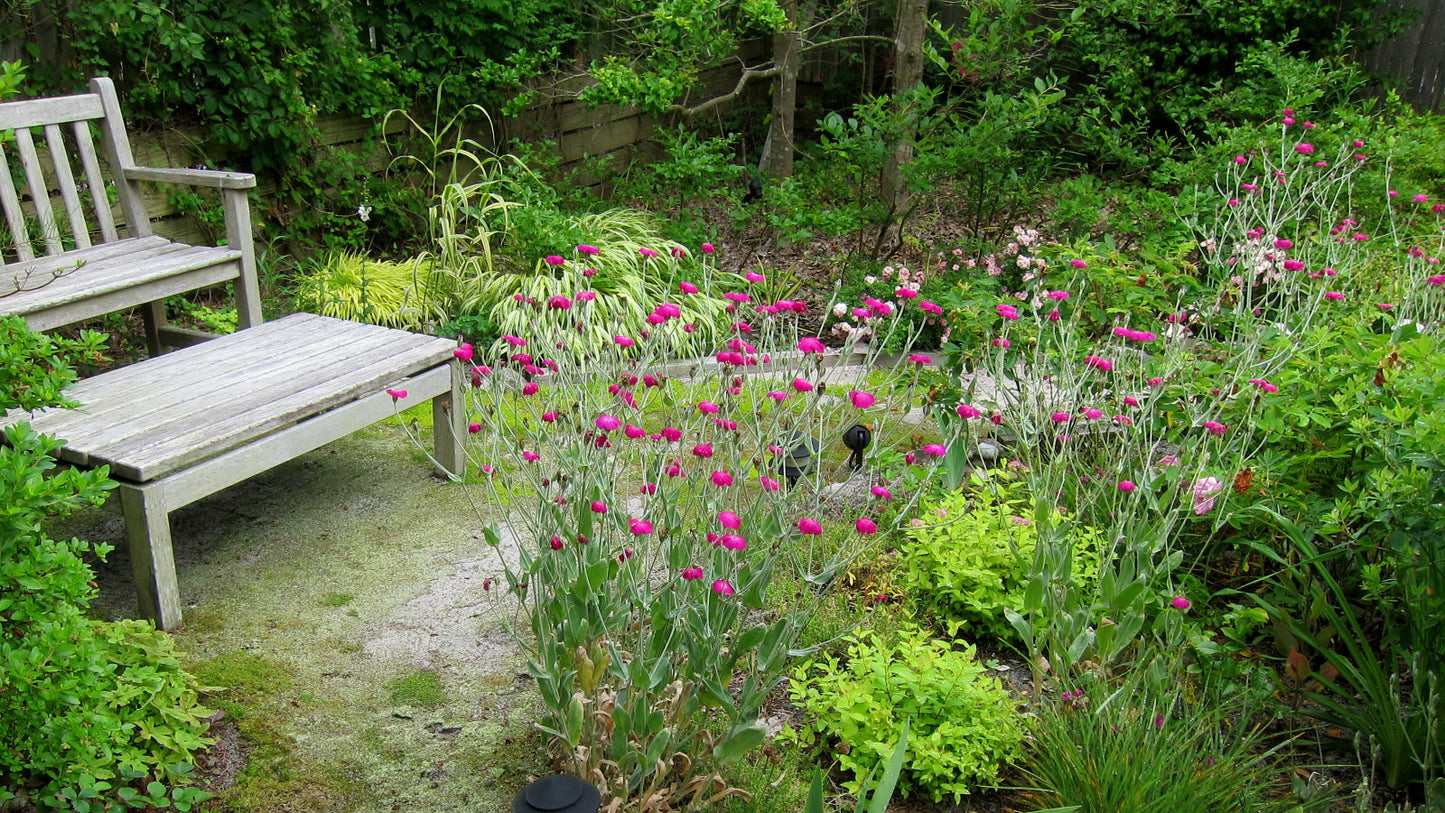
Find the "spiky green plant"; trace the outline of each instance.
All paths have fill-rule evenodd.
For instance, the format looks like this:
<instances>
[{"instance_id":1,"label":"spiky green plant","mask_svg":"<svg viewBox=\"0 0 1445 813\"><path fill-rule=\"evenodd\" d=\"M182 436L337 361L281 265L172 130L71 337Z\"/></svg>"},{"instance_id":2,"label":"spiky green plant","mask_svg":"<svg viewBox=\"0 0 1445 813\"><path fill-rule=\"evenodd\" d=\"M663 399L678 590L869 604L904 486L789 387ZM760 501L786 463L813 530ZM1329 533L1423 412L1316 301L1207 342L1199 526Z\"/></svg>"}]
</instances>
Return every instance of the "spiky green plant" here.
<instances>
[{"instance_id":1,"label":"spiky green plant","mask_svg":"<svg viewBox=\"0 0 1445 813\"><path fill-rule=\"evenodd\" d=\"M340 252L325 256L314 268L299 279L297 287L297 300L302 309L328 316L393 327L415 328L423 325L432 313L426 296L434 270L425 258L396 262L373 260L359 253Z\"/></svg>"}]
</instances>

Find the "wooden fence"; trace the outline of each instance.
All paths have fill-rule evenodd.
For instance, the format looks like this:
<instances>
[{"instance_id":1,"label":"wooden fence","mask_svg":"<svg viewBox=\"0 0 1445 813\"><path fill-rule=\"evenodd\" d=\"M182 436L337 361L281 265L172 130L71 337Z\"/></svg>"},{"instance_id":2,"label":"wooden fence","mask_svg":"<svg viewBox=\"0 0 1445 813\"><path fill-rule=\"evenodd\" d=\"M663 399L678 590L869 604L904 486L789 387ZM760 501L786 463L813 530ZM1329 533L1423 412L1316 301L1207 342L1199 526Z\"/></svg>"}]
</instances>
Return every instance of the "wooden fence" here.
<instances>
[{"instance_id":1,"label":"wooden fence","mask_svg":"<svg viewBox=\"0 0 1445 813\"><path fill-rule=\"evenodd\" d=\"M1445 0L1387 0L1378 12L1385 14L1406 14L1411 20L1406 29L1360 57L1361 62L1367 69L1397 81L1402 98L1420 110L1445 112Z\"/></svg>"}]
</instances>

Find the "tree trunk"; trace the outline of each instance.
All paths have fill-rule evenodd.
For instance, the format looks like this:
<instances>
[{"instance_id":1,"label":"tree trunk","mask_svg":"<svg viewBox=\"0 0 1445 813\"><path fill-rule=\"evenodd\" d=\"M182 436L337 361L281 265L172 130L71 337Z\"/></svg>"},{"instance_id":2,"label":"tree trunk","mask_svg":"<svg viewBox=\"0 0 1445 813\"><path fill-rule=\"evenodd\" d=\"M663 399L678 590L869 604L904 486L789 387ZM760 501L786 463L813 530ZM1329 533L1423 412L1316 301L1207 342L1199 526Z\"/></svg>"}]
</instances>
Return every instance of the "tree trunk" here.
<instances>
[{"instance_id":1,"label":"tree trunk","mask_svg":"<svg viewBox=\"0 0 1445 813\"><path fill-rule=\"evenodd\" d=\"M772 179L788 178L793 174L794 154L794 129L797 79L800 66L800 57L797 0L787 0L782 4L788 18L788 26L773 36L774 62L781 69L774 80L770 126L759 165L759 174Z\"/></svg>"},{"instance_id":2,"label":"tree trunk","mask_svg":"<svg viewBox=\"0 0 1445 813\"><path fill-rule=\"evenodd\" d=\"M904 106L911 104L907 96L921 83L923 72L923 49L927 28L928 0L899 0L895 22L894 58L892 91L897 112L905 121L910 112ZM897 140L885 162L881 179L881 191L883 200L890 202L892 212L896 215L905 211L908 204L908 191L901 171L912 160L914 131L911 123L896 134Z\"/></svg>"}]
</instances>

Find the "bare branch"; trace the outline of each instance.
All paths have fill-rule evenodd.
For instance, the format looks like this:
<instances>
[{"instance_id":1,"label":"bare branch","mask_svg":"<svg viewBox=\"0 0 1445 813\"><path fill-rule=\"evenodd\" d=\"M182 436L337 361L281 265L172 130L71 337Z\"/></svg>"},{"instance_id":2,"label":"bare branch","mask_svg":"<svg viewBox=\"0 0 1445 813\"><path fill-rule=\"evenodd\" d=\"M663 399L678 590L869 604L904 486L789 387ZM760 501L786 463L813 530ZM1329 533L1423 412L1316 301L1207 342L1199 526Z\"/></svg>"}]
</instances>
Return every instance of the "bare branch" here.
<instances>
[{"instance_id":1,"label":"bare branch","mask_svg":"<svg viewBox=\"0 0 1445 813\"><path fill-rule=\"evenodd\" d=\"M773 65L766 68L758 69L749 68L744 70L733 90L725 94L707 100L691 107L675 103L666 109L670 112L678 112L687 119L739 96L748 84L755 79L771 78L781 72L781 66Z\"/></svg>"},{"instance_id":2,"label":"bare branch","mask_svg":"<svg viewBox=\"0 0 1445 813\"><path fill-rule=\"evenodd\" d=\"M835 45L840 43L857 41L876 42L890 45L894 42L893 38L874 35L855 35L814 42L809 42L801 46L800 50L804 52L822 47Z\"/></svg>"}]
</instances>

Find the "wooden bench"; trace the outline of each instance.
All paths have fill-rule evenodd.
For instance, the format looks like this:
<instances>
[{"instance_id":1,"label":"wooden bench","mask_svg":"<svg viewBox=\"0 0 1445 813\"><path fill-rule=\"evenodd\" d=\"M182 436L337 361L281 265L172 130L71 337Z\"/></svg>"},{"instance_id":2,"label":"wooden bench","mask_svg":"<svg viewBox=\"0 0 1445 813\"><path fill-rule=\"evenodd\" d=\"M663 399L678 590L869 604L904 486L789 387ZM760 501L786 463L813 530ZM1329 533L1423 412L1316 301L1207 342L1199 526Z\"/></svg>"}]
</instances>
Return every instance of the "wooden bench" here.
<instances>
[{"instance_id":1,"label":"wooden bench","mask_svg":"<svg viewBox=\"0 0 1445 813\"><path fill-rule=\"evenodd\" d=\"M256 186L253 174L136 166L112 81L104 77L91 80L89 94L0 103L0 202L9 239L0 239L0 314L21 314L32 330L45 330L141 306L151 355L209 338L210 334L167 326L164 305L166 297L234 282L239 327L252 327L262 321L246 190ZM154 234L142 198L142 181L219 188L224 208L226 247L187 245ZM103 162L94 145L92 126L103 134ZM112 192L119 212L112 212Z\"/></svg>"},{"instance_id":2,"label":"wooden bench","mask_svg":"<svg viewBox=\"0 0 1445 813\"><path fill-rule=\"evenodd\" d=\"M67 393L81 405L77 410L47 409L31 415L16 410L0 419L0 426L27 419L37 431L66 440L59 458L79 467L108 466L119 487L110 505L123 513L141 611L169 631L182 623L168 513L392 415L399 404L386 390L407 390L400 408L431 398L433 404L435 459L442 474L464 475L464 375L451 340L309 314L294 315L85 379Z\"/></svg>"}]
</instances>

